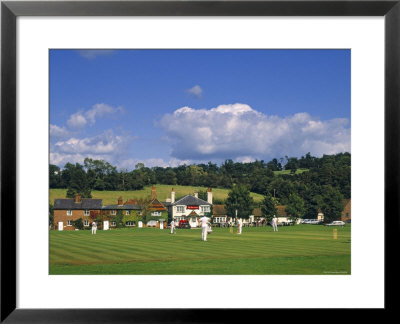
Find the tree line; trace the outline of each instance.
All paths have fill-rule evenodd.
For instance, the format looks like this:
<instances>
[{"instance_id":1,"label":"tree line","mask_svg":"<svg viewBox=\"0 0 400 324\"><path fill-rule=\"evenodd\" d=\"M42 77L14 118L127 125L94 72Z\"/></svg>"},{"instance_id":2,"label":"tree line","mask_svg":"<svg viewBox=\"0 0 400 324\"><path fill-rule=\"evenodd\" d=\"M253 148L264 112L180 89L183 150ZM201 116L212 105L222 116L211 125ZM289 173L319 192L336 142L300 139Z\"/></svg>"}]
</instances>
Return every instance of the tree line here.
<instances>
[{"instance_id":1,"label":"tree line","mask_svg":"<svg viewBox=\"0 0 400 324\"><path fill-rule=\"evenodd\" d=\"M305 218L315 218L322 205L328 211L327 205L334 209L332 201L339 201L351 197L351 153L344 153L315 157L308 153L300 158L295 157L275 158L268 162L262 160L247 163L233 162L230 158L219 166L211 162L200 164L182 165L175 167L156 167L148 168L142 163L138 163L133 170L120 169L105 161L85 158L83 165L78 163L66 163L63 169L50 163L49 173L50 188L67 188L67 197L73 197L78 192L85 198L90 198L92 190L105 190L112 191L139 190L146 186L156 184L198 186L233 189L235 187L264 195L264 200L273 199L274 204L288 205L292 215L302 213ZM287 174L276 174L273 172L283 170L290 170ZM297 169L307 169L306 172L296 173Z\"/></svg>"}]
</instances>

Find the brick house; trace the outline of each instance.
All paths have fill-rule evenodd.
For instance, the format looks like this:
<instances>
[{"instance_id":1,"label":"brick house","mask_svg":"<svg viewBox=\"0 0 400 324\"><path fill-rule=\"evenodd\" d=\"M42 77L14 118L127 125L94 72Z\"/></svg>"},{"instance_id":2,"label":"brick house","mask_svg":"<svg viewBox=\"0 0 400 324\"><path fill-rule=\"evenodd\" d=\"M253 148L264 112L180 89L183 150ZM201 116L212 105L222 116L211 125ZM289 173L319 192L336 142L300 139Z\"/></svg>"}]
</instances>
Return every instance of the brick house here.
<instances>
[{"instance_id":1,"label":"brick house","mask_svg":"<svg viewBox=\"0 0 400 324\"><path fill-rule=\"evenodd\" d=\"M102 199L97 199L81 198L82 195L76 194L74 200L73 198L61 199L54 199L54 220L55 228L59 230L75 230L75 227L72 222L81 218L84 226L89 227L92 221L91 215L100 215L102 208Z\"/></svg>"},{"instance_id":2,"label":"brick house","mask_svg":"<svg viewBox=\"0 0 400 324\"><path fill-rule=\"evenodd\" d=\"M157 198L156 191L156 189L153 185L151 195L151 200L147 207L146 206L147 221L146 226L149 227L166 228L169 216L169 211L167 207L166 208L165 203L160 202Z\"/></svg>"},{"instance_id":3,"label":"brick house","mask_svg":"<svg viewBox=\"0 0 400 324\"><path fill-rule=\"evenodd\" d=\"M146 226L149 227L160 227L160 223L162 222L163 223L163 227L167 227L168 215L168 209L156 198L150 202L150 203L147 208L147 212L150 214Z\"/></svg>"},{"instance_id":4,"label":"brick house","mask_svg":"<svg viewBox=\"0 0 400 324\"><path fill-rule=\"evenodd\" d=\"M141 209L133 200L127 200L124 204L122 197L119 197L117 203L117 204L108 205L102 207L102 211L103 225L104 229L117 227L117 220L116 222L117 214L122 216L121 220L125 226L135 226L136 224L135 220L136 220L138 213L140 213Z\"/></svg>"},{"instance_id":5,"label":"brick house","mask_svg":"<svg viewBox=\"0 0 400 324\"><path fill-rule=\"evenodd\" d=\"M341 219L342 221L347 222L351 221L351 199L344 199L344 206L343 210L341 214Z\"/></svg>"}]
</instances>

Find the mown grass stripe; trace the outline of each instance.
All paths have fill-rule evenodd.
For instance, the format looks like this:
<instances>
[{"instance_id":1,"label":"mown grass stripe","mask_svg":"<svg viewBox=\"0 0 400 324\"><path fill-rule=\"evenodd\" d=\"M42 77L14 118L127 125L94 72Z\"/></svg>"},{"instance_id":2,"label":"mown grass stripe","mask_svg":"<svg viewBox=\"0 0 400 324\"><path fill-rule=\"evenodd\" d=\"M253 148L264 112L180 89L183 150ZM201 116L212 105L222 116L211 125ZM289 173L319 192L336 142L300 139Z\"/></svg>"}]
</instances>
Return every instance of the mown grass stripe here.
<instances>
[{"instance_id":1,"label":"mown grass stripe","mask_svg":"<svg viewBox=\"0 0 400 324\"><path fill-rule=\"evenodd\" d=\"M143 273L144 269L148 266L148 273L154 273L160 264L165 264L167 268L157 270L163 273L181 273L184 263L188 272L201 270L207 272L211 271L226 272L223 268L231 263L235 264L237 273L258 273L263 270L267 273L276 273L278 265L272 266L275 259L284 257L299 260L301 270L294 271L303 271L308 264L311 268L315 259L332 260L336 257L345 264L317 265L320 270L324 266L350 269L350 227L341 229L338 240L333 240L330 232L321 226L298 226L283 228L278 232L273 232L269 227L259 228L245 228L242 235L231 234L228 228L223 229L215 228L208 238L208 242L201 242L201 229L185 230L178 230L177 234L171 235L168 230L134 228L106 231L100 231L95 235L91 235L90 231L58 232L50 231L50 270L59 273L61 268L76 267L78 273L84 269L85 265L97 273L103 267L107 273L118 273L118 269L123 272L130 273ZM247 262L254 263L258 259L261 265L253 264L251 269L245 270L240 263ZM210 270L205 269L197 262L204 262L210 265ZM231 269L232 273L235 273L235 269ZM313 268L308 271L314 272Z\"/></svg>"}]
</instances>

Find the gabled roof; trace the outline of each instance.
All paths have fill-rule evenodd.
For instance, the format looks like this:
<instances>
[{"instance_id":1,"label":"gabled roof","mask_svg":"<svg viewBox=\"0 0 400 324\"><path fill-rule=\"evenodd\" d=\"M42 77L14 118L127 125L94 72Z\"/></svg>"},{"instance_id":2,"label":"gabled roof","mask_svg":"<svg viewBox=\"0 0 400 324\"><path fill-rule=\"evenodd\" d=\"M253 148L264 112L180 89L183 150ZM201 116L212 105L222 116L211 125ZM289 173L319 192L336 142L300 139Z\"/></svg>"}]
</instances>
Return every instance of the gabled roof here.
<instances>
[{"instance_id":1,"label":"gabled roof","mask_svg":"<svg viewBox=\"0 0 400 324\"><path fill-rule=\"evenodd\" d=\"M84 210L88 209L93 210L98 210L102 209L102 199L98 199L84 198L78 203L75 202L75 199L69 198L67 199L55 199L54 202L54 209L57 210Z\"/></svg>"},{"instance_id":2,"label":"gabled roof","mask_svg":"<svg viewBox=\"0 0 400 324\"><path fill-rule=\"evenodd\" d=\"M148 208L152 210L165 211L167 210L163 204L156 198L150 203Z\"/></svg>"},{"instance_id":3,"label":"gabled roof","mask_svg":"<svg viewBox=\"0 0 400 324\"><path fill-rule=\"evenodd\" d=\"M141 208L139 206L130 204L126 204L124 205L111 205L103 206L102 209L105 210L140 210Z\"/></svg>"},{"instance_id":4,"label":"gabled roof","mask_svg":"<svg viewBox=\"0 0 400 324\"><path fill-rule=\"evenodd\" d=\"M211 204L203 200L190 195L187 195L185 196L174 203L172 205L210 205L211 207Z\"/></svg>"},{"instance_id":5,"label":"gabled roof","mask_svg":"<svg viewBox=\"0 0 400 324\"><path fill-rule=\"evenodd\" d=\"M343 201L344 207L348 204L350 203L351 205L351 199L344 199Z\"/></svg>"},{"instance_id":6,"label":"gabled roof","mask_svg":"<svg viewBox=\"0 0 400 324\"><path fill-rule=\"evenodd\" d=\"M188 216L192 217L194 216L198 217L199 216L194 210L187 216L190 217Z\"/></svg>"}]
</instances>

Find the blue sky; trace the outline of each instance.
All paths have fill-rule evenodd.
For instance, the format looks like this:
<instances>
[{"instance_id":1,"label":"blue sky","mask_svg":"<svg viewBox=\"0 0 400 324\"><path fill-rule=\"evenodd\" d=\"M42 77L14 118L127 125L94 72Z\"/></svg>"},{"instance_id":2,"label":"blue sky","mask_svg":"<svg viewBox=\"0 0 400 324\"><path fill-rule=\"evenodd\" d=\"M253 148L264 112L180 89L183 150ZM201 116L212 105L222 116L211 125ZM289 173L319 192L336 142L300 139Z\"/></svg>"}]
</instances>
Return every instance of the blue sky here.
<instances>
[{"instance_id":1,"label":"blue sky","mask_svg":"<svg viewBox=\"0 0 400 324\"><path fill-rule=\"evenodd\" d=\"M310 152L315 156L350 151L350 50L50 50L50 162L63 167L66 162L81 163L85 157L105 160L121 168L133 169L138 162L144 162L147 167L186 164L212 161L218 163L228 159L245 162L261 159L268 160L285 156L300 156Z\"/></svg>"}]
</instances>

